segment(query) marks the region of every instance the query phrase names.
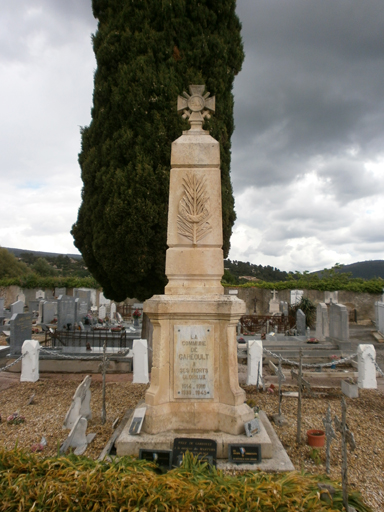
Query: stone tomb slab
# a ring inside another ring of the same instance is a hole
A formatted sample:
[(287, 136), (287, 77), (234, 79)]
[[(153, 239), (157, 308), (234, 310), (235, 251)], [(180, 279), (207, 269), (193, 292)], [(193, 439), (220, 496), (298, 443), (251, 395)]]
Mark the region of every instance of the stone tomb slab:
[(227, 459), (228, 455), (228, 448), (229, 444), (237, 444), (241, 443), (248, 444), (257, 444), (261, 445), (261, 455), (263, 459), (270, 459), (273, 455), (273, 446), (262, 421), (260, 421), (260, 432), (251, 438), (247, 437), (246, 434), (234, 435), (221, 432), (198, 432), (194, 433), (178, 431), (169, 431), (153, 435), (141, 431), (139, 435), (129, 435), (129, 427), (126, 426), (115, 443), (117, 456), (132, 455), (138, 457), (140, 449), (163, 450), (169, 450), (173, 449), (174, 439), (182, 437), (187, 437), (190, 439), (206, 439), (215, 441), (217, 444), (217, 459)]

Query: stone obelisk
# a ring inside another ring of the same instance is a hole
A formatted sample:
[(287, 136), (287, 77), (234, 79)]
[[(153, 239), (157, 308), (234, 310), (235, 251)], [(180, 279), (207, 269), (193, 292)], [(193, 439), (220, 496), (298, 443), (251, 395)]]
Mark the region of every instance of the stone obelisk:
[(220, 432), (235, 435), (244, 434), (244, 423), (254, 417), (253, 411), (245, 404), (245, 394), (238, 382), (236, 327), (239, 319), (245, 312), (245, 304), (235, 296), (224, 295), (220, 280), (223, 274), (221, 184), (219, 143), (203, 129), (204, 118), (215, 110), (215, 98), (204, 92), (205, 87), (201, 85), (190, 85), (190, 93), (178, 97), (178, 110), (189, 120), (191, 128), (172, 144), (166, 263), (166, 274), (169, 281), (165, 289), (165, 295), (154, 296), (144, 303), (144, 310), (153, 325), (153, 363), (150, 386), (145, 399), (147, 409), (142, 431), (147, 434), (158, 434), (164, 432)]

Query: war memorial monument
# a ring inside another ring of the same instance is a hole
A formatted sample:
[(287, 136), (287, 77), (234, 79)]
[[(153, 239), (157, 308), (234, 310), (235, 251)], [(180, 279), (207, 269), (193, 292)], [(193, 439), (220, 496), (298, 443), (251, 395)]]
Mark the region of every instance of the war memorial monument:
[(145, 401), (146, 413), (140, 435), (129, 435), (129, 428), (125, 428), (116, 443), (117, 455), (138, 455), (139, 448), (170, 449), (176, 437), (195, 437), (217, 441), (217, 458), (228, 458), (228, 443), (249, 442), (265, 444), (262, 457), (272, 457), (272, 448), (262, 423), (259, 434), (251, 438), (245, 436), (244, 424), (254, 418), (254, 412), (245, 402), (245, 391), (239, 386), (237, 355), (236, 327), (241, 316), (245, 314), (245, 303), (233, 295), (224, 295), (221, 279), (224, 272), (223, 253), (220, 159), (219, 143), (203, 127), (204, 118), (215, 110), (215, 98), (206, 93), (204, 85), (190, 85), (190, 93), (178, 97), (177, 109), (189, 120), (191, 128), (172, 143), (170, 180), (166, 266), (167, 284), (164, 295), (155, 295), (144, 303), (144, 310), (153, 325), (153, 361), (150, 386), (146, 393)]

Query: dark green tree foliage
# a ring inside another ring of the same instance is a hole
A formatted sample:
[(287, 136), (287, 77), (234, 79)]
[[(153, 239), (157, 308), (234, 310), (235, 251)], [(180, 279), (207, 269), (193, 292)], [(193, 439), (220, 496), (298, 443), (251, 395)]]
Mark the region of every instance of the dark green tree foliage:
[(28, 273), (28, 268), (26, 264), (20, 261), (10, 252), (5, 248), (0, 247), (0, 279), (18, 277)]
[(39, 275), (44, 277), (53, 276), (57, 274), (57, 272), (48, 262), (45, 258), (38, 258), (32, 266), (33, 271), (37, 273)]
[(100, 22), (92, 42), (98, 65), (95, 73), (92, 118), (90, 126), (82, 129), (82, 150), (79, 156), (83, 183), (82, 201), (77, 222), (72, 229), (75, 242), (92, 274), (103, 287), (105, 295), (111, 299), (122, 300), (128, 296), (144, 299), (156, 293), (163, 293), (166, 282), (165, 260), (171, 142), (190, 126), (176, 112), (177, 97), (192, 84), (205, 84), (207, 91), (216, 96), (216, 113), (205, 126), (220, 143), (221, 155), (224, 252), (228, 253), (230, 236), (235, 219), (234, 202), (230, 178), (230, 139), (234, 128), (232, 88), (234, 77), (240, 70), (244, 58), (240, 32), (240, 23), (235, 13), (235, 0), (93, 0), (93, 14)]

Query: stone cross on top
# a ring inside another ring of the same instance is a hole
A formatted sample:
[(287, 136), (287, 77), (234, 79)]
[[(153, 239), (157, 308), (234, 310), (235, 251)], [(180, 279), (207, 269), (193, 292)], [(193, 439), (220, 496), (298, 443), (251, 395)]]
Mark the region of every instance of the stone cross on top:
[(209, 97), (210, 93), (207, 92), (203, 95), (205, 89), (205, 85), (190, 85), (189, 88), (190, 94), (183, 92), (183, 96), (178, 96), (177, 107), (178, 113), (183, 112), (183, 118), (188, 119), (192, 128), (188, 131), (201, 131), (204, 120), (204, 118), (210, 118), (210, 114), (209, 111), (214, 112), (215, 110), (215, 97)]

